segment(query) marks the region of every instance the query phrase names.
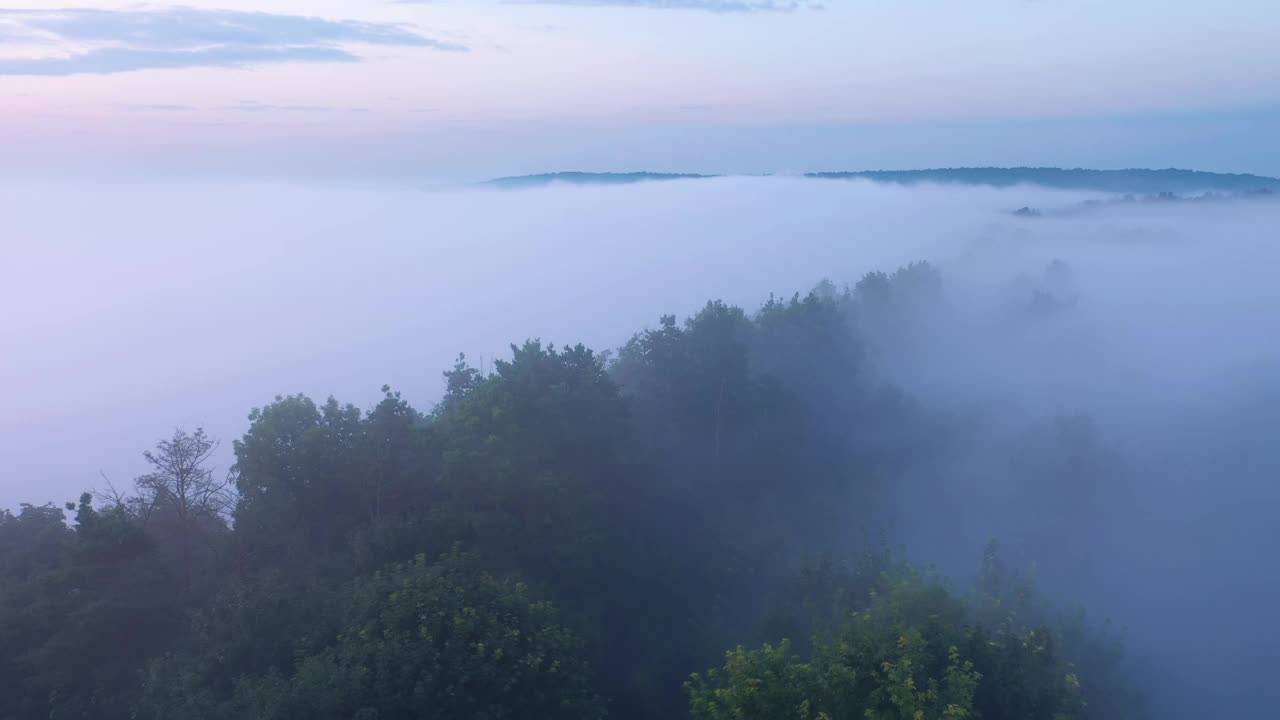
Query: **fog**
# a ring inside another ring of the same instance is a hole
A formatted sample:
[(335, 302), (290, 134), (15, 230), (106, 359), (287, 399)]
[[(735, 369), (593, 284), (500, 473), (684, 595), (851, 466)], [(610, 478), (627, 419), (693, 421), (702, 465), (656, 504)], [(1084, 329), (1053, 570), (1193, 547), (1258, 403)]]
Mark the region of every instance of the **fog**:
[(125, 480), (142, 465), (139, 453), (175, 424), (202, 425), (228, 441), (244, 428), (248, 409), (290, 391), (371, 402), (386, 382), (427, 406), (443, 388), (440, 374), (461, 351), (476, 360), (506, 353), (507, 344), (530, 337), (613, 348), (666, 312), (690, 313), (710, 297), (754, 307), (772, 292), (806, 290), (825, 275), (840, 281), (919, 258), (959, 257), (984, 237), (1023, 226), (999, 212), (1042, 198), (1070, 204), (1081, 198), (1045, 194), (898, 188), (786, 179), (727, 179), (611, 188), (559, 188), (522, 192), (473, 191), (442, 193), (299, 189), (287, 186), (8, 186), (0, 197), (8, 237), (0, 278), (5, 356), (1, 388), (7, 400), (2, 451), (12, 479), (0, 492), (0, 505), (72, 498), (104, 473)]
[[(1280, 300), (1275, 274), (1280, 202), (1266, 197), (1197, 203), (1128, 203), (1080, 208), (1095, 195), (1032, 188), (912, 187), (777, 177), (662, 182), (627, 186), (433, 192), (306, 189), (283, 185), (14, 185), (0, 188), (6, 238), (0, 268), (0, 395), (0, 506), (71, 500), (85, 489), (126, 482), (144, 469), (141, 453), (175, 426), (204, 427), (228, 445), (246, 429), (249, 409), (294, 391), (371, 406), (385, 382), (425, 408), (444, 390), (441, 374), (461, 351), (481, 365), (527, 337), (613, 349), (666, 313), (689, 314), (713, 297), (753, 310), (771, 294), (806, 292), (822, 279), (853, 284), (866, 273), (927, 260), (942, 272), (941, 304), (898, 328), (870, 329), (865, 372), (902, 389), (932, 413), (961, 420), (967, 434), (947, 451), (915, 464), (919, 477), (945, 478), (946, 492), (916, 493), (910, 477), (896, 489), (892, 532), (912, 556), (960, 571), (993, 535), (1065, 604), (1078, 602), (1128, 628), (1127, 644), (1159, 685), (1157, 703), (1170, 717), (1259, 716), (1280, 703), (1269, 669), (1280, 666), (1269, 613), (1280, 601), (1273, 551), (1279, 544), (1280, 338), (1272, 328)], [(1009, 448), (1035, 444), (1081, 416), (1085, 443), (1110, 459), (1069, 502), (1037, 486), (1034, 473), (1009, 462)], [(1052, 302), (1032, 323), (1017, 312), (1038, 289)], [(1024, 205), (1044, 211), (1035, 218), (1012, 214)]]

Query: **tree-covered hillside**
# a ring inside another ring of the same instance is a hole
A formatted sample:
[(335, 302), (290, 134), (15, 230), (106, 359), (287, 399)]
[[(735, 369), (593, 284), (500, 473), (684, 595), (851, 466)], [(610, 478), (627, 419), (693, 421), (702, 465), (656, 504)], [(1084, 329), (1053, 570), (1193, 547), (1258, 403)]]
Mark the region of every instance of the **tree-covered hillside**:
[[(804, 177), (820, 179), (863, 179), (877, 182), (910, 185), (926, 183), (1003, 187), (1019, 185), (1035, 185), (1048, 188), (1099, 192), (1144, 194), (1247, 193), (1262, 191), (1280, 191), (1280, 179), (1259, 175), (1219, 173), (1178, 169), (1138, 169), (1108, 170), (1044, 167), (973, 167), (908, 170), (869, 170), (807, 173)], [(484, 184), (504, 189), (523, 189), (560, 183), (578, 185), (616, 185), (658, 180), (699, 179), (720, 177), (716, 175), (677, 173), (633, 172), (621, 173), (557, 172), (551, 173), (497, 178)]]
[(1144, 169), (1100, 170), (1077, 168), (1031, 167), (950, 168), (915, 170), (876, 170), (810, 173), (809, 177), (832, 179), (861, 179), (900, 184), (937, 183), (1007, 187), (1022, 184), (1037, 185), (1050, 188), (1118, 193), (1158, 194), (1163, 193), (1234, 192), (1238, 193), (1265, 190), (1280, 191), (1280, 179), (1248, 174), (1229, 174), (1179, 169)]
[[(945, 457), (964, 431), (875, 377), (872, 364), (888, 350), (910, 351), (912, 319), (943, 300), (936, 271), (919, 263), (891, 274), (873, 273), (845, 291), (825, 282), (807, 295), (769, 301), (752, 312), (713, 301), (683, 321), (667, 315), (612, 354), (528, 340), (484, 373), (462, 359), (444, 374), (444, 398), (432, 409), (416, 409), (389, 387), (371, 409), (291, 394), (252, 410), (229, 474), (211, 467), (215, 439), (179, 429), (145, 456), (154, 469), (133, 484), (62, 506), (27, 506), (0, 515), (0, 719), (225, 720), (469, 718), (922, 719), (1133, 719), (1143, 712), (1116, 637), (1070, 612), (1072, 598), (1043, 596), (991, 546), (973, 548), (974, 578), (949, 580), (907, 564), (880, 534), (909, 497), (946, 478), (914, 471)], [(1100, 465), (1106, 456), (1066, 434), (1016, 449), (1035, 480), (1071, 496), (1083, 453)]]

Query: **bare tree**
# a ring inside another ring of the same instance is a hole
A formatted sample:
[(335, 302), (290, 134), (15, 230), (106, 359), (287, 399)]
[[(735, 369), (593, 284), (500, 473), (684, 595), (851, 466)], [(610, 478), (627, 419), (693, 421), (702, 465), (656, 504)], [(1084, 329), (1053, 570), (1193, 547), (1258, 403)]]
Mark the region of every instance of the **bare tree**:
[(234, 476), (230, 474), (223, 478), (215, 477), (211, 461), (220, 444), (200, 427), (190, 434), (179, 427), (170, 439), (160, 441), (153, 451), (145, 451), (144, 456), (154, 470), (135, 479), (138, 497), (133, 500), (138, 516), (149, 524), (169, 525), (179, 545), (182, 569), (186, 582), (190, 584), (193, 544), (212, 527), (225, 527), (225, 520), (235, 503)]
[(170, 439), (159, 441), (155, 450), (144, 452), (144, 456), (154, 471), (135, 479), (136, 488), (159, 507), (167, 509), (184, 522), (225, 515), (234, 504), (232, 476), (217, 480), (209, 464), (220, 443), (208, 436), (202, 428), (197, 428), (192, 434), (178, 428)]
[(92, 494), (96, 500), (100, 501), (105, 508), (120, 508), (145, 526), (150, 523), (151, 512), (155, 505), (150, 500), (117, 487), (114, 483), (101, 469), (99, 473), (103, 480), (105, 489), (94, 490)]

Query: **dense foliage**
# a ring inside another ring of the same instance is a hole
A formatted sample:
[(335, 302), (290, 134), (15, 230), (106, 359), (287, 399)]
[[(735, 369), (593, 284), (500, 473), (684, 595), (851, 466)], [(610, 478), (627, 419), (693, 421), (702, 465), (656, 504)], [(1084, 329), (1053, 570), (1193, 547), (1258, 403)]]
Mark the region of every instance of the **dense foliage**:
[(1061, 720), (1086, 717), (1088, 704), (1070, 652), (1064, 647), (1062, 630), (1045, 625), (1032, 625), (1025, 590), (1004, 584), (996, 555), (989, 551), (978, 591), (970, 599), (959, 596), (938, 578), (903, 566), (887, 569), (868, 581), (873, 586), (865, 602), (848, 612), (837, 630), (819, 638), (807, 661), (793, 654), (789, 641), (749, 651), (740, 646), (727, 654), (723, 669), (694, 675), (689, 685), (695, 720), (772, 720), (782, 718), (841, 720), (961, 720), (974, 717)]
[[(153, 468), (129, 491), (79, 499), (72, 522), (54, 505), (0, 513), (0, 720), (70, 719), (403, 718), (733, 718), (1131, 718), (1138, 708), (1113, 637), (1082, 621), (1059, 623), (1055, 602), (1040, 602), (989, 553), (975, 590), (965, 593), (900, 561), (877, 538), (909, 497), (934, 487), (915, 470), (964, 436), (879, 379), (871, 369), (912, 351), (925, 327), (915, 321), (943, 301), (940, 280), (930, 266), (918, 264), (841, 291), (826, 282), (806, 296), (771, 300), (753, 314), (715, 301), (681, 324), (672, 315), (633, 337), (615, 356), (529, 341), (484, 374), (461, 359), (445, 376), (445, 396), (429, 413), (416, 410), (389, 387), (373, 409), (286, 395), (253, 412), (226, 477), (212, 472), (217, 443), (202, 432), (177, 432), (144, 456)], [(1019, 463), (1043, 482), (1088, 482), (1091, 469), (1052, 440), (1022, 448)], [(734, 647), (721, 670), (689, 677)]]

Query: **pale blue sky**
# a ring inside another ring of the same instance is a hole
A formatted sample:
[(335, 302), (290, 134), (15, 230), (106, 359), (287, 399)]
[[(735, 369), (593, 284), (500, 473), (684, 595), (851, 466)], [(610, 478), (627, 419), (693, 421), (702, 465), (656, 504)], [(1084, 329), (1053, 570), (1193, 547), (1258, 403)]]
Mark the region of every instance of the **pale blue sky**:
[(1280, 125), (1280, 8), (1274, 0), (1209, 3), (1184, 0), (824, 0), (820, 2), (777, 0), (190, 0), (182, 5), (92, 2), (70, 11), (58, 0), (29, 0), (23, 8), (0, 10), (0, 142), (10, 173), (245, 174), (471, 179), (493, 174), (564, 169), (635, 169), (764, 172), (969, 164), (1155, 165), (1280, 174), (1280, 151), (1266, 128)]

